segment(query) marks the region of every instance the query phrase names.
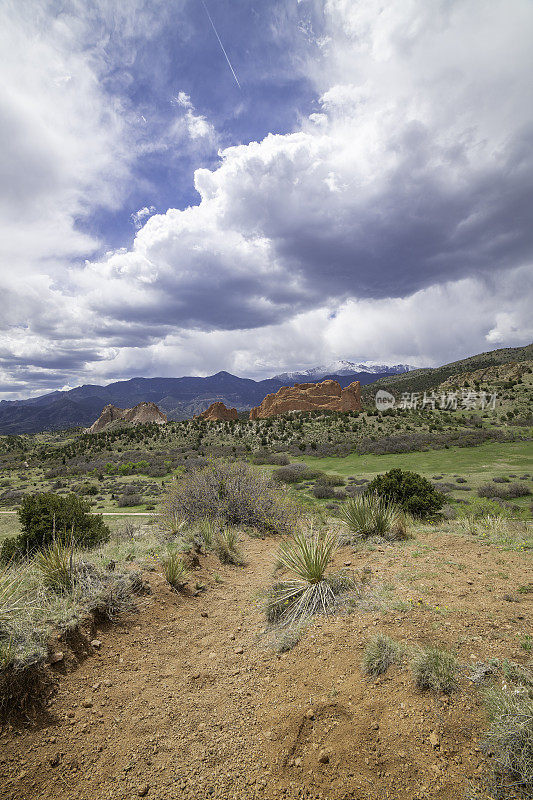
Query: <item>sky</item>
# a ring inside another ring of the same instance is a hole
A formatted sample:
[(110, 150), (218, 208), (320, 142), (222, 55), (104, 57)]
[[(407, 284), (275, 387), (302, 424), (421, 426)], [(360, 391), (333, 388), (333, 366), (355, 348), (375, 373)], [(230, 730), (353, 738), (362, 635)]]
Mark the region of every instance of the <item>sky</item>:
[(117, 0), (0, 0), (0, 399), (17, 399), (86, 383), (106, 383), (135, 376), (209, 375), (221, 370), (257, 379), (341, 359), (430, 366), (499, 347), (518, 346), (533, 341), (533, 105), (531, 99), (533, 4), (528, 0)]

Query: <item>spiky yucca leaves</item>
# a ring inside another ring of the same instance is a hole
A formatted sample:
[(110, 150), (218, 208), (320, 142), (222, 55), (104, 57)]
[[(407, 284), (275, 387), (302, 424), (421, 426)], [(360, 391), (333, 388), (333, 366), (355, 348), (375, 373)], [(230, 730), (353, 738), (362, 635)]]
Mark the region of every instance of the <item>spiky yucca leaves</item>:
[(303, 532), (295, 534), (281, 544), (278, 551), (276, 567), (286, 569), (294, 578), (275, 584), (267, 595), (266, 612), (268, 620), (291, 623), (318, 613), (330, 613), (335, 607), (338, 595), (350, 588), (353, 582), (348, 576), (340, 576), (335, 573), (327, 575), (326, 571), (332, 560), (337, 548), (337, 537), (333, 534), (323, 534), (317, 533), (307, 537)]
[(45, 587), (59, 594), (71, 591), (73, 587), (73, 577), (72, 548), (66, 546), (59, 541), (55, 541), (48, 547), (36, 553), (34, 561), (35, 565), (40, 572), (42, 576), (43, 583)]
[(237, 528), (226, 527), (215, 533), (213, 541), (213, 549), (222, 564), (232, 564), (238, 566), (243, 566), (244, 560), (240, 545), (240, 537)]
[(405, 517), (397, 505), (376, 494), (370, 494), (350, 499), (344, 504), (339, 513), (340, 519), (344, 522), (351, 532), (362, 538), (367, 538), (371, 536), (381, 536), (392, 539), (402, 539), (408, 537)]
[(187, 582), (188, 578), (188, 572), (181, 555), (177, 552), (171, 554), (168, 558), (163, 561), (163, 572), (167, 581), (174, 589), (179, 590), (183, 588)]
[(371, 639), (366, 648), (363, 656), (362, 667), (365, 674), (376, 676), (385, 673), (393, 663), (399, 663), (402, 657), (403, 649), (401, 645), (386, 635), (382, 634), (378, 634)]

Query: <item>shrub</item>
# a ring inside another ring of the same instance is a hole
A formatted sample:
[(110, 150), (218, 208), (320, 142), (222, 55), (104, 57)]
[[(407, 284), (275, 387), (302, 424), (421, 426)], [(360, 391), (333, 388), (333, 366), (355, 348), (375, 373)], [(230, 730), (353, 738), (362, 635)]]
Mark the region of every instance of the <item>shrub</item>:
[(230, 527), (222, 529), (215, 534), (213, 545), (213, 549), (221, 562), (222, 563), (242, 566), (244, 562), (241, 550), (239, 544), (239, 535), (236, 529)]
[(445, 499), (443, 495), (437, 491), (427, 479), (417, 473), (396, 468), (384, 474), (379, 475), (370, 482), (367, 488), (367, 493), (376, 493), (399, 505), (403, 510), (417, 517), (426, 518), (437, 514), (443, 506)]
[(454, 655), (448, 651), (434, 647), (430, 647), (415, 654), (411, 663), (411, 669), (414, 675), (417, 687), (424, 690), (428, 689), (446, 694), (450, 693), (458, 688), (457, 675), (458, 664)]
[(502, 781), (526, 791), (533, 791), (533, 699), (526, 694), (495, 689), (488, 690), (485, 697), (491, 723), (486, 739), (487, 746), (493, 754)]
[(362, 665), (363, 672), (368, 675), (376, 676), (385, 673), (392, 664), (397, 663), (401, 660), (403, 649), (401, 645), (388, 636), (382, 634), (378, 634), (371, 639), (366, 648), (363, 656)]
[(218, 519), (229, 525), (254, 527), (263, 532), (288, 532), (294, 528), (301, 513), (296, 505), (286, 493), (273, 486), (265, 475), (242, 462), (229, 463), (217, 460), (206, 467), (195, 469), (171, 485), (162, 504), (162, 513), (165, 518), (176, 518), (190, 522), (195, 522), (206, 517), (213, 520)]
[(312, 492), (314, 497), (318, 499), (331, 499), (335, 497), (335, 491), (331, 486), (322, 484), (317, 482), (313, 487)]
[(129, 507), (141, 505), (144, 499), (138, 494), (131, 493), (133, 494), (126, 494), (118, 498), (117, 503), (118, 508)]
[(334, 474), (322, 474), (317, 479), (317, 483), (332, 487), (337, 486), (344, 486), (346, 482), (342, 476)]
[(347, 575), (325, 574), (337, 548), (337, 538), (332, 534), (307, 536), (303, 533), (297, 533), (281, 544), (277, 557), (277, 567), (286, 569), (294, 578), (273, 585), (267, 596), (266, 611), (269, 621), (279, 621), (292, 623), (318, 613), (329, 613), (335, 608), (338, 595), (353, 587), (353, 582)]
[(355, 535), (364, 538), (372, 536), (382, 536), (389, 539), (403, 539), (408, 538), (407, 529), (404, 515), (395, 504), (375, 494), (366, 494), (362, 496), (349, 499), (344, 505), (339, 513), (340, 518)]
[(163, 572), (166, 579), (173, 589), (180, 590), (184, 587), (188, 579), (188, 573), (183, 560), (180, 554), (176, 552), (171, 554), (168, 558), (163, 561)]
[(73, 586), (73, 574), (72, 549), (66, 546), (60, 542), (56, 541), (46, 548), (37, 552), (35, 556), (35, 565), (41, 574), (44, 586), (49, 589), (59, 594), (70, 591)]
[(282, 467), (273, 471), (272, 477), (275, 481), (289, 484), (296, 483), (313, 478), (315, 478), (320, 475), (320, 472), (311, 470), (306, 464), (298, 463), (293, 463), (289, 465)]
[(91, 548), (109, 540), (110, 530), (104, 523), (101, 515), (89, 515), (90, 503), (72, 494), (62, 497), (51, 493), (36, 493), (24, 497), (18, 513), (23, 533), (13, 539), (4, 541), (0, 557), (4, 563), (14, 557), (30, 554), (49, 545), (58, 537), (63, 541), (73, 538), (79, 548)]
[(280, 466), (286, 466), (290, 464), (289, 456), (285, 453), (255, 453), (252, 460), (254, 464), (261, 465), (266, 464)]
[(484, 484), (478, 488), (478, 497), (489, 498), (511, 499), (531, 495), (530, 489), (526, 486), (517, 482), (506, 485), (500, 486), (490, 483)]

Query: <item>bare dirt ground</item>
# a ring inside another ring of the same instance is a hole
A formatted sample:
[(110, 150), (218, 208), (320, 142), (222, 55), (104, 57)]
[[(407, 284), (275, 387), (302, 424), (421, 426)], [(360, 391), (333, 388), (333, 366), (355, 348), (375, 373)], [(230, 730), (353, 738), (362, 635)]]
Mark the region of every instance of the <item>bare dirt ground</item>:
[(203, 559), (192, 580), (207, 585), (198, 596), (173, 593), (157, 572), (146, 572), (153, 594), (139, 600), (139, 613), (125, 616), (116, 624), (97, 631), (99, 644), (88, 657), (76, 656), (60, 640), (55, 646), (65, 652), (65, 660), (57, 665), (60, 685), (45, 715), (29, 727), (6, 728), (1, 735), (0, 796), (12, 800), (52, 799), (101, 800), (146, 797), (156, 800), (216, 798), (220, 800), (288, 799), (367, 800), (430, 798), (461, 800), (470, 780), (476, 785), (488, 767), (480, 745), (486, 723), (479, 692), (463, 673), (460, 691), (448, 698), (416, 690), (408, 668), (393, 667), (378, 680), (369, 680), (361, 673), (360, 662), (365, 642), (379, 630), (409, 645), (437, 644), (457, 651), (461, 664), (506, 657), (526, 663), (528, 658), (519, 641), (531, 625), (532, 595), (515, 591), (531, 579), (530, 563), (524, 553), (504, 552), (465, 537), (424, 530), (412, 543), (355, 552), (343, 547), (338, 562), (358, 569), (369, 566), (375, 579), (389, 584), (395, 598), (414, 601), (408, 610), (358, 611), (345, 616), (315, 619), (296, 648), (279, 656), (269, 645), (270, 637), (257, 596), (270, 583), (275, 540), (245, 539), (246, 568), (222, 567), (211, 555)]

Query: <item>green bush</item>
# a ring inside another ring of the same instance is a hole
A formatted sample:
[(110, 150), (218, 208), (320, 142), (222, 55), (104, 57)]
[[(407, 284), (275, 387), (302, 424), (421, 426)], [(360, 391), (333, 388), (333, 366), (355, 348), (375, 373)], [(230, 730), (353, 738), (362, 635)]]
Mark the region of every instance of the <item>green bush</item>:
[(20, 536), (4, 540), (0, 554), (0, 559), (4, 564), (15, 558), (31, 554), (52, 544), (55, 539), (66, 542), (73, 538), (78, 548), (91, 548), (109, 540), (110, 534), (109, 528), (104, 524), (102, 516), (89, 514), (90, 503), (73, 494), (62, 497), (52, 493), (37, 493), (24, 496), (18, 513), (22, 531)]
[(397, 504), (405, 511), (417, 517), (424, 518), (433, 516), (439, 512), (445, 502), (445, 497), (433, 487), (430, 481), (417, 473), (396, 468), (384, 474), (380, 474), (369, 483), (366, 490), (367, 494), (377, 494)]

